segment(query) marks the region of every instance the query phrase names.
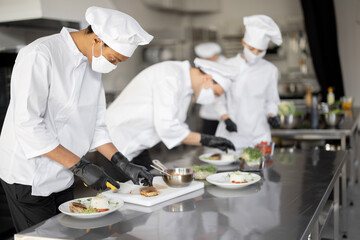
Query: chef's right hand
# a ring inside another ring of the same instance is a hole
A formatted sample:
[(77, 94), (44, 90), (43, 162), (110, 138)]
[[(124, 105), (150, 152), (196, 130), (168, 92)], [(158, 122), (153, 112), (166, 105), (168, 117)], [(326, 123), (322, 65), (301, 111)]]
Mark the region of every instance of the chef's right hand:
[(201, 138), (200, 143), (204, 146), (206, 146), (220, 149), (221, 150), (227, 152), (229, 148), (235, 151), (235, 147), (232, 142), (224, 138), (205, 134), (201, 134)]
[(105, 173), (101, 168), (94, 164), (90, 162), (83, 156), (78, 163), (68, 169), (70, 170), (84, 182), (87, 186), (92, 188), (96, 190), (104, 190), (107, 188), (106, 183), (108, 182), (117, 188), (121, 187), (120, 186), (116, 181)]
[(237, 132), (237, 125), (229, 118), (228, 118), (224, 121), (226, 126), (227, 131), (232, 132)]
[(128, 176), (133, 183), (139, 185), (140, 181), (141, 177), (142, 178), (141, 183), (145, 186), (152, 186), (153, 177), (149, 171), (143, 166), (137, 165), (129, 162), (129, 161), (124, 155), (119, 152), (117, 152), (112, 156), (111, 161), (111, 163), (114, 164), (115, 168), (120, 172)]

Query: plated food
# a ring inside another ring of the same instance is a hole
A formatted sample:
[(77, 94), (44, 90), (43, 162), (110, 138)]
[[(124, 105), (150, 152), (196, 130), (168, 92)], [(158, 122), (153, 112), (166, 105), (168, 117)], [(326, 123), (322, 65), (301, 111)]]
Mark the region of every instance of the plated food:
[(210, 164), (219, 166), (223, 165), (227, 165), (232, 163), (238, 160), (240, 154), (236, 152), (231, 152), (233, 153), (208, 153), (200, 155), (199, 158), (202, 161)]
[(195, 176), (194, 174), (195, 179), (199, 180), (203, 180), (207, 177), (211, 175), (216, 173), (217, 169), (216, 167), (212, 165), (206, 166), (199, 166), (195, 165), (191, 168), (195, 170)]
[(103, 216), (115, 211), (120, 208), (124, 203), (120, 200), (116, 200), (110, 199), (105, 196), (101, 194), (99, 194), (95, 197), (82, 198), (73, 200), (64, 203), (59, 206), (59, 210), (63, 213), (70, 216), (78, 218), (95, 218)]
[(259, 181), (261, 178), (259, 175), (252, 173), (236, 171), (237, 172), (228, 172), (220, 173), (208, 176), (206, 180), (211, 183), (222, 188), (233, 189), (238, 189), (255, 183)]

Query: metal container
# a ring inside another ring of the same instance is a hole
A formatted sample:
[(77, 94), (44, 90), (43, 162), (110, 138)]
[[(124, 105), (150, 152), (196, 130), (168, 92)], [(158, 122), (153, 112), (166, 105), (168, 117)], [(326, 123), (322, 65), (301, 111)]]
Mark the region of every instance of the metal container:
[(300, 124), (302, 119), (302, 115), (290, 115), (286, 116), (284, 115), (280, 115), (280, 128), (285, 129), (292, 129), (298, 127)]
[(158, 167), (162, 169), (163, 171), (167, 173), (168, 174), (162, 174), (162, 178), (167, 185), (171, 187), (178, 188), (185, 187), (190, 185), (194, 178), (195, 170), (194, 170), (190, 168), (174, 168), (168, 169), (158, 160), (152, 160), (153, 164)]
[(344, 120), (344, 114), (332, 113), (324, 113), (326, 114), (322, 114), (322, 116), (325, 122), (328, 127), (337, 127), (341, 125), (343, 120)]

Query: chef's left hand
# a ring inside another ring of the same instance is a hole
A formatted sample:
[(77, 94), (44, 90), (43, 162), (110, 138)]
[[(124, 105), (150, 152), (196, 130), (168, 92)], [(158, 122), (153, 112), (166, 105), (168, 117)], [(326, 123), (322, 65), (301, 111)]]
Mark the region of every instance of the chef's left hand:
[(111, 162), (119, 172), (121, 172), (128, 176), (133, 183), (139, 185), (140, 179), (140, 178), (144, 178), (140, 181), (142, 182), (144, 186), (152, 186), (152, 183), (153, 177), (148, 171), (145, 167), (134, 164), (130, 162), (129, 161), (126, 157), (119, 152), (117, 152), (111, 157)]
[(268, 117), (268, 121), (269, 125), (273, 128), (279, 128), (280, 126), (280, 118), (281, 117), (277, 116), (270, 117), (272, 116)]
[(201, 138), (200, 143), (204, 146), (206, 146), (220, 149), (221, 150), (227, 152), (229, 148), (230, 149), (235, 151), (235, 147), (232, 142), (227, 139), (210, 135), (205, 134), (201, 134)]

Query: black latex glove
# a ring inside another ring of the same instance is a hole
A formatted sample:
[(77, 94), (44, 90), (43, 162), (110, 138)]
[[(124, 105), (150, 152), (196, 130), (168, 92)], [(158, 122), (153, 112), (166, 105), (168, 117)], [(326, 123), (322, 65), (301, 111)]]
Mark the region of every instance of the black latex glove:
[(224, 138), (205, 134), (201, 134), (201, 138), (200, 143), (204, 146), (206, 146), (220, 149), (221, 150), (227, 152), (228, 149), (236, 150), (232, 142)]
[(230, 132), (237, 132), (237, 125), (229, 118), (228, 118), (224, 121), (226, 125), (226, 130)]
[(133, 183), (139, 185), (139, 178), (144, 178), (141, 182), (146, 186), (152, 186), (152, 183), (153, 177), (144, 166), (140, 166), (129, 162), (128, 159), (119, 152), (117, 152), (112, 156), (111, 161), (113, 163), (117, 170), (123, 173), (128, 176)]
[(120, 186), (117, 182), (105, 173), (101, 168), (94, 164), (90, 162), (84, 157), (82, 157), (79, 162), (70, 168), (68, 169), (70, 170), (84, 182), (87, 186), (92, 188), (96, 190), (104, 190), (107, 188), (106, 183), (108, 182), (117, 188), (121, 187)]
[(268, 121), (269, 125), (273, 128), (279, 128), (280, 126), (280, 118), (279, 116), (275, 116), (273, 117), (268, 117)]

